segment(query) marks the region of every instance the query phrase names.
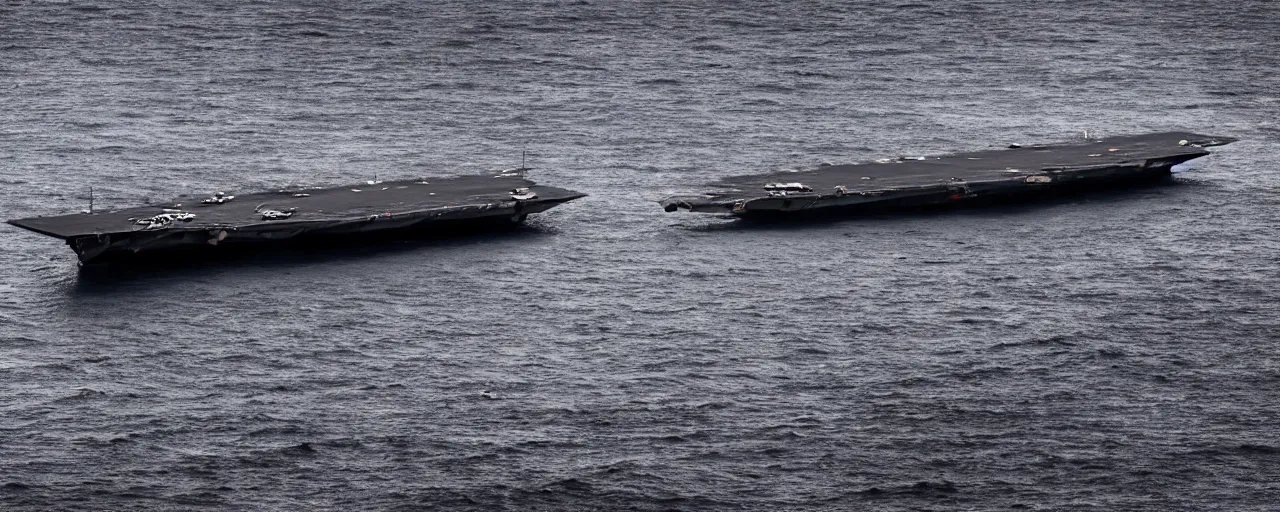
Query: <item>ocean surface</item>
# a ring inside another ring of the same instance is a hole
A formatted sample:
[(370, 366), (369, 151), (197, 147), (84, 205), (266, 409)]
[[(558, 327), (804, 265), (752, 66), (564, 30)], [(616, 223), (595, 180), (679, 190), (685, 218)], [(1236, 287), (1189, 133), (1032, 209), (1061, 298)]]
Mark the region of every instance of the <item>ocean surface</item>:
[[(1277, 510), (1280, 497), (1280, 4), (1262, 0), (761, 2), (661, 1), (498, 2), (6, 1), (0, 4), (0, 219), (79, 212), (93, 186), (97, 208), (124, 207), (178, 196), (488, 171), (517, 166), (526, 151), (536, 180), (590, 193), (509, 233), (325, 249), (82, 273), (71, 251), (55, 239), (0, 225), (0, 510)], [(752, 227), (710, 215), (664, 213), (655, 201), (724, 176), (924, 154), (1174, 129), (1241, 138), (1167, 184), (1039, 203), (935, 213), (875, 216), (809, 225)]]

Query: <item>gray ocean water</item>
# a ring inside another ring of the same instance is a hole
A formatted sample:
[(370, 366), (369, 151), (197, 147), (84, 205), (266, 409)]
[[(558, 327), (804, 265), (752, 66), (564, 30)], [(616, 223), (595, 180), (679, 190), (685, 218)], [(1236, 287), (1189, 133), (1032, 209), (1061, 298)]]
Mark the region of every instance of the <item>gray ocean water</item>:
[[(0, 219), (84, 210), (93, 185), (98, 209), (197, 194), (466, 173), (516, 166), (526, 150), (535, 180), (591, 193), (511, 233), (267, 254), (230, 260), (83, 275), (60, 241), (0, 226), (0, 510), (564, 510), (1276, 510), (1280, 501), (1280, 123), (1280, 6), (1271, 1), (823, 2), (608, 1), (552, 2), (139, 2), (6, 0), (0, 7)], [(1171, 129), (1241, 138), (1169, 184), (1033, 204), (915, 215), (887, 215), (802, 226), (745, 227), (714, 216), (663, 213), (654, 200), (729, 175), (923, 154)]]

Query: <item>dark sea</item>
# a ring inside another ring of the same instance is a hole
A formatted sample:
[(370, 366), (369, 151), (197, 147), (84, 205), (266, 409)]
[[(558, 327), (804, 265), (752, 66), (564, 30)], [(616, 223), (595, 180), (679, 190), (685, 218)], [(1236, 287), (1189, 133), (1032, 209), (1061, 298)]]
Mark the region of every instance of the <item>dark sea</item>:
[[(191, 194), (472, 173), (518, 166), (524, 151), (537, 181), (590, 193), (511, 232), (255, 255), (84, 273), (61, 241), (0, 225), (0, 510), (1280, 510), (1280, 4), (1262, 0), (764, 2), (760, 1), (384, 2), (4, 0), (0, 5), (0, 219), (80, 212), (94, 186), (96, 209), (124, 207)], [(805, 225), (746, 225), (712, 215), (664, 213), (655, 201), (725, 176), (928, 154), (1174, 129), (1240, 138), (1168, 183), (1037, 203), (932, 213), (881, 215)]]

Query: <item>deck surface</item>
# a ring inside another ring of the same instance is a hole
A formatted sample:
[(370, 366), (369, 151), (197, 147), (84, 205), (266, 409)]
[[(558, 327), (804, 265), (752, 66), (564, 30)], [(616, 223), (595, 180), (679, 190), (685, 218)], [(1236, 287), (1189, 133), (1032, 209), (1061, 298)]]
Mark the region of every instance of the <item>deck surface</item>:
[[(194, 214), (195, 218), (188, 222), (175, 222), (172, 227), (183, 229), (207, 229), (221, 227), (239, 227), (275, 222), (340, 221), (377, 215), (407, 213), (435, 208), (510, 203), (512, 189), (528, 187), (539, 197), (525, 202), (564, 201), (580, 197), (580, 193), (560, 188), (535, 185), (532, 181), (507, 173), (418, 180), (390, 181), (329, 188), (299, 189), (243, 194), (228, 190), (236, 198), (223, 204), (202, 204), (201, 200), (213, 194), (194, 195), (159, 204), (113, 211), (11, 220), (10, 224), (63, 239), (77, 236), (141, 231), (145, 228), (130, 219), (150, 217), (174, 209)], [(259, 211), (263, 209), (287, 210), (297, 208), (292, 217), (279, 221), (264, 221)], [(305, 193), (308, 197), (294, 197)]]
[(707, 193), (717, 200), (749, 199), (766, 196), (765, 184), (798, 182), (813, 189), (814, 193), (827, 194), (840, 185), (852, 193), (927, 186), (959, 180), (970, 182), (998, 180), (1039, 173), (1056, 168), (1077, 168), (1140, 162), (1154, 158), (1168, 158), (1180, 156), (1202, 156), (1210, 153), (1201, 147), (1227, 144), (1235, 139), (1182, 132), (1165, 132), (1142, 135), (1112, 137), (1098, 140), (1059, 144), (1032, 145), (1014, 149), (999, 149), (925, 157), (921, 160), (911, 158), (860, 164), (826, 166), (811, 170), (727, 177), (708, 185), (716, 189)]

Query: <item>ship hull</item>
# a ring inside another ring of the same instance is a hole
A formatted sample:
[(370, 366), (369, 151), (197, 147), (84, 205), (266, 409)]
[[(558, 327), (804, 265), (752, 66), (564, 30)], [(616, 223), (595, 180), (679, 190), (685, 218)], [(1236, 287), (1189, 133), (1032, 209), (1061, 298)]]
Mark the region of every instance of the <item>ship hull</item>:
[(187, 255), (215, 256), (286, 247), (325, 247), (363, 245), (384, 241), (461, 235), (479, 232), (495, 232), (516, 227), (524, 223), (529, 213), (537, 213), (555, 205), (545, 205), (544, 209), (520, 211), (489, 211), (482, 215), (462, 216), (447, 218), (408, 215), (401, 218), (357, 221), (316, 226), (258, 226), (236, 229), (222, 229), (212, 232), (205, 230), (171, 230), (161, 233), (134, 232), (125, 234), (79, 236), (66, 241), (83, 265), (96, 265), (134, 261), (142, 261)]
[[(1016, 181), (968, 184), (967, 188), (949, 188), (944, 186), (903, 189), (874, 196), (843, 197), (837, 196), (821, 197), (810, 203), (799, 204), (798, 198), (792, 198), (789, 205), (786, 201), (772, 200), (758, 203), (748, 202), (745, 208), (729, 208), (730, 213), (743, 218), (755, 220), (780, 220), (827, 216), (853, 216), (892, 212), (978, 207), (1005, 204), (1032, 202), (1054, 196), (1086, 194), (1164, 181), (1171, 177), (1171, 165), (1147, 168), (1120, 167), (1100, 169), (1090, 173), (1055, 182), (1030, 184)], [(724, 211), (715, 209), (703, 209), (702, 211)]]
[(389, 182), (370, 182), (368, 186), (299, 189), (231, 196), (225, 201), (179, 199), (169, 203), (107, 212), (10, 220), (9, 224), (64, 240), (84, 264), (98, 263), (178, 252), (224, 253), (242, 248), (289, 244), (349, 245), (374, 239), (443, 234), (521, 224), (531, 214), (536, 214), (584, 196), (575, 191), (535, 184), (521, 177), (507, 173), (494, 176), (474, 176)]
[(1211, 154), (1203, 148), (1234, 142), (1229, 138), (1176, 132), (1114, 138), (1077, 143), (994, 150), (930, 157), (903, 158), (875, 163), (822, 167), (811, 171), (730, 177), (710, 185), (718, 190), (699, 196), (678, 196), (659, 201), (667, 211), (686, 210), (696, 212), (729, 214), (745, 218), (778, 219), (866, 213), (908, 209), (927, 209), (1020, 201), (1056, 194), (1099, 191), (1137, 183), (1156, 181), (1168, 177), (1175, 166)]

